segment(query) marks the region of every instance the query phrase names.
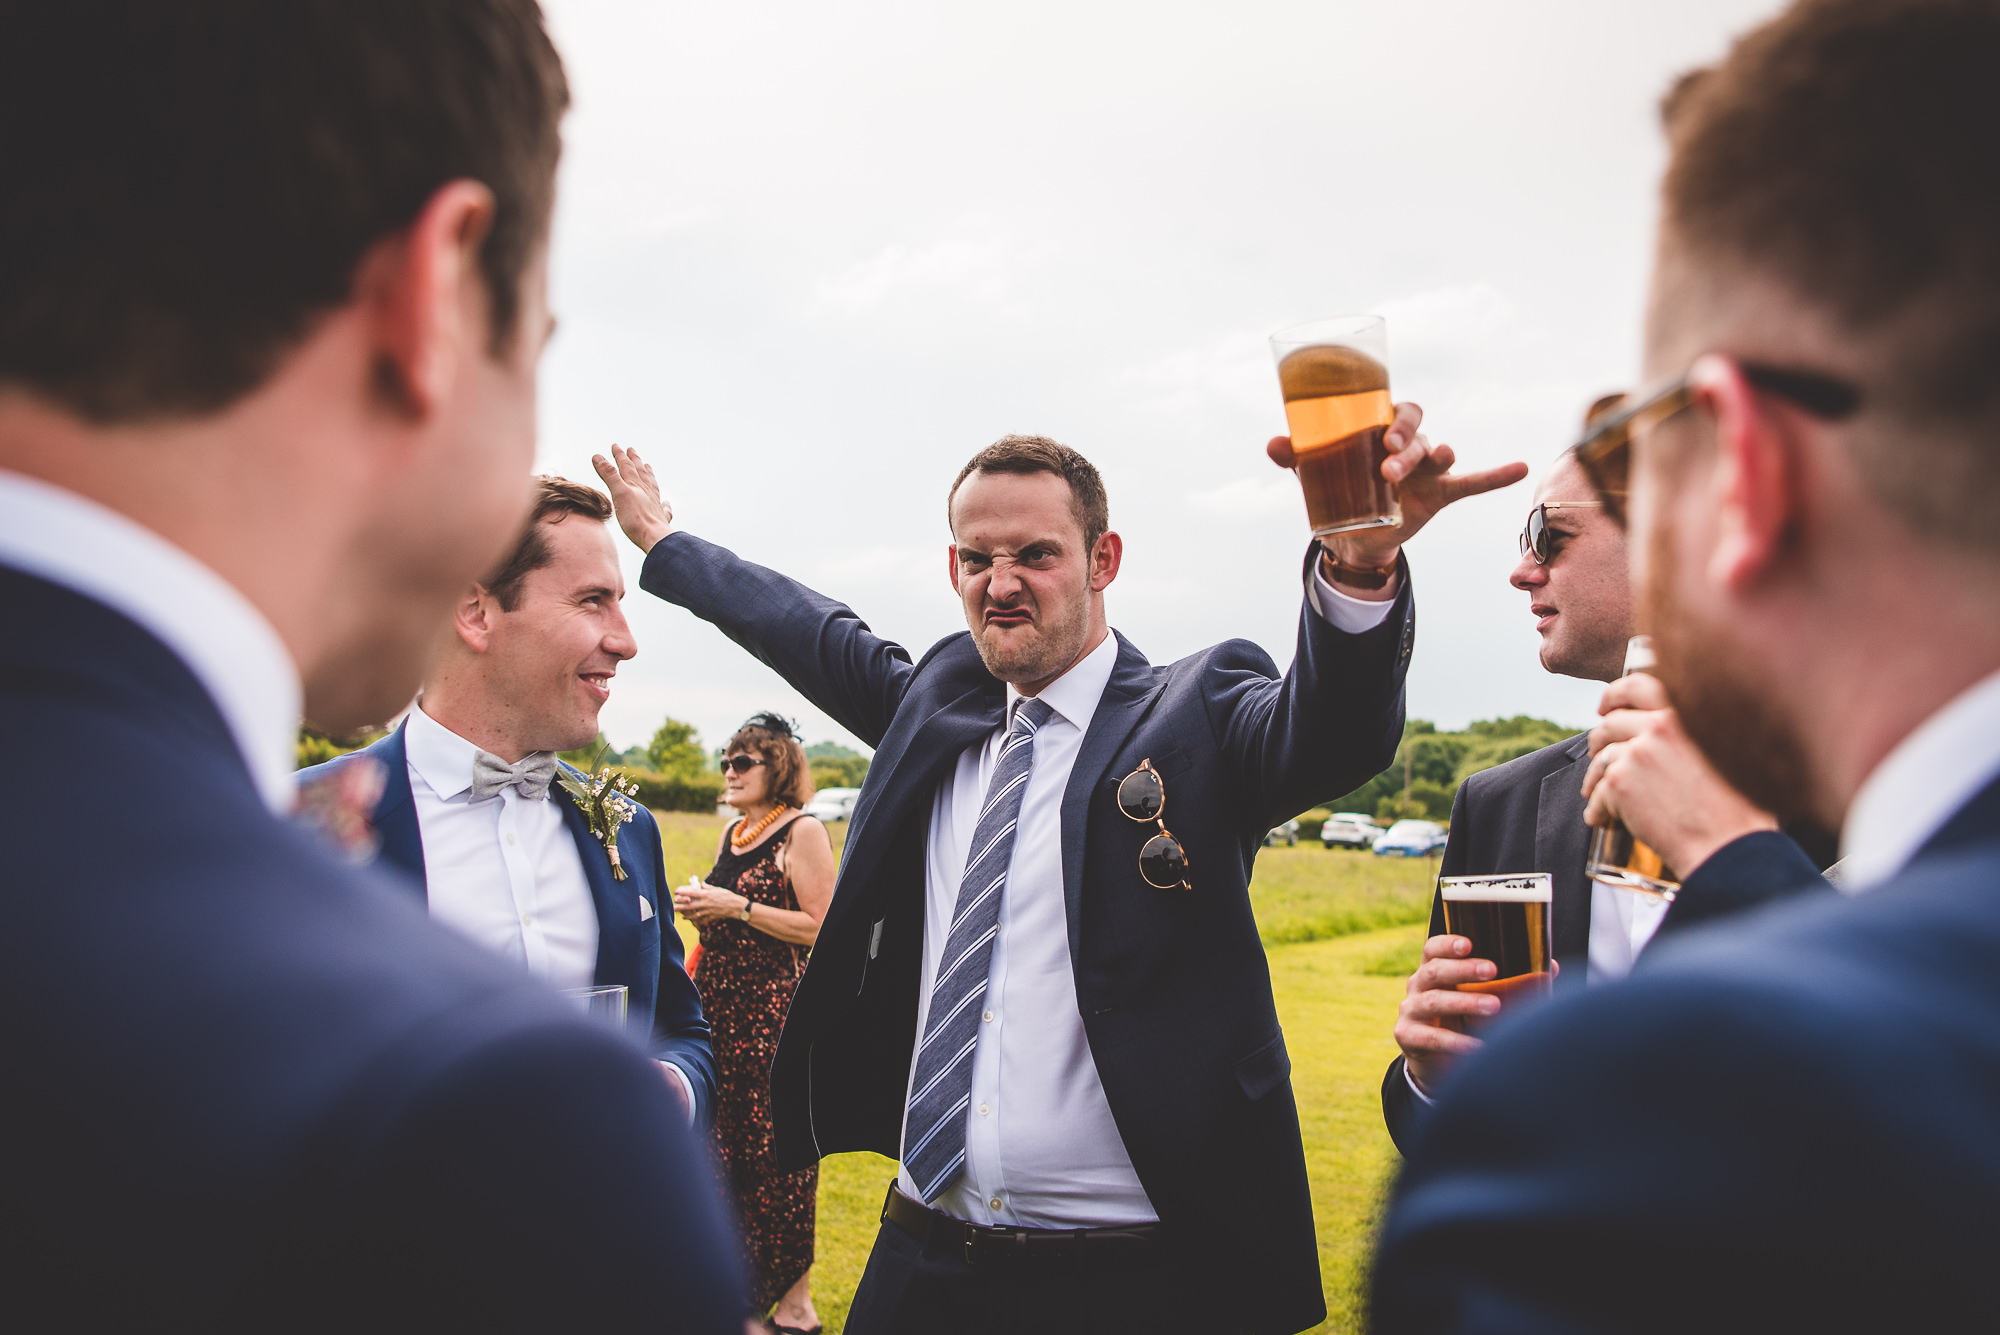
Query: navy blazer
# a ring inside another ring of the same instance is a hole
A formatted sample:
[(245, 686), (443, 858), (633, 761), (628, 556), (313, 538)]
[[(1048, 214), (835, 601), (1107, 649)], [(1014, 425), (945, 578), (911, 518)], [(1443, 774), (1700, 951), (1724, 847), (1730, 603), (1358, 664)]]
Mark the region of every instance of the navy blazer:
[(4, 1192), (15, 1225), (0, 1261), (8, 1307), (49, 1328), (103, 1330), (658, 1330), (742, 1331), (736, 1249), (703, 1160), (656, 1068), (630, 1043), (428, 919), (402, 884), (332, 857), (313, 833), (268, 811), (217, 708), (181, 661), (152, 635), (107, 607), (43, 580), (0, 567), (0, 834), (6, 931), (0, 934), (0, 1092), (10, 1133)]
[[(672, 928), (672, 898), (666, 887), (662, 845), (656, 819), (644, 806), (619, 832), (620, 859), (627, 879), (614, 879), (606, 851), (569, 793), (552, 783), (548, 800), (557, 801), (578, 850), (596, 909), (600, 936), (594, 981), (600, 986), (623, 985), (629, 989), (628, 1022), (657, 1059), (673, 1063), (687, 1075), (696, 1097), (696, 1124), (707, 1124), (716, 1094), (710, 1030), (702, 1011), (699, 994), (685, 971), (683, 942)], [(427, 903), (427, 885), (421, 833), (412, 796), (405, 745), (406, 722), (384, 738), (353, 755), (370, 756), (385, 768), (384, 790), (371, 818), (381, 842), (379, 862), (404, 874), (415, 893)], [(345, 755), (301, 772), (301, 781), (325, 774), (350, 759)], [(573, 766), (563, 765), (572, 777), (583, 777)], [(642, 899), (652, 911), (642, 918)]]
[[(1593, 884), (1585, 874), (1591, 830), (1585, 822), (1581, 786), (1590, 761), (1587, 732), (1468, 777), (1457, 790), (1440, 876), (1482, 875), (1541, 871), (1552, 876), (1551, 934), (1553, 952), (1561, 968), (1554, 988), (1562, 996), (1581, 990), (1587, 982)], [(1645, 950), (1693, 925), (1793, 894), (1833, 891), (1803, 849), (1787, 835), (1771, 832), (1746, 836), (1724, 847), (1688, 877)], [(1416, 1123), (1428, 1109), (1410, 1089), (1400, 1054), (1391, 1063), (1380, 1088), (1386, 1126), (1399, 1150), (1409, 1151)], [(1429, 935), (1445, 932), (1441, 899), (1434, 898)]]
[(1648, 953), (1630, 979), (1523, 1017), (1461, 1068), (1417, 1136), (1385, 1226), (1373, 1285), (1375, 1331), (1879, 1331), (1960, 1329), (1992, 1306), (1987, 1271), (2000, 1240), (2000, 864), (2000, 782), (1964, 807), (1895, 879), (1861, 896), (1801, 896), (1683, 932)]
[[(1246, 891), (1254, 858), (1272, 825), (1361, 783), (1390, 764), (1400, 737), (1413, 614), (1406, 570), (1402, 593), (1383, 624), (1362, 635), (1345, 634), (1303, 610), (1294, 665), (1282, 678), (1263, 649), (1238, 639), (1157, 668), (1120, 636), (1117, 661), (1074, 765), (1062, 809), (1064, 887), (1076, 994), (1095, 1065), (1126, 1149), (1156, 1211), (1247, 1331), (1293, 1332), (1322, 1320), (1324, 1308), (1299, 1124), (1265, 958)], [(640, 585), (715, 624), (877, 752), (852, 814), (835, 892), (785, 1026), (772, 1077), (778, 1154), (789, 1165), (848, 1149), (898, 1155), (919, 999), (927, 833), (934, 794), (962, 751), (1000, 726), (1006, 694), (963, 631), (939, 642), (916, 663), (837, 602), (688, 534), (671, 534), (648, 553)], [(1192, 892), (1155, 890), (1138, 875), (1138, 851), (1152, 832), (1116, 810), (1116, 783), (1148, 758), (1165, 779), (1170, 827), (1189, 852)]]

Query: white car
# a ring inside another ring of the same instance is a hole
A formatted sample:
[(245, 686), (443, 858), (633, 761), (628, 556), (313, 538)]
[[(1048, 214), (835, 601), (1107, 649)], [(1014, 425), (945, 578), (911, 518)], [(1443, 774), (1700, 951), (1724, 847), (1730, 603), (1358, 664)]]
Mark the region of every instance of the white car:
[(1330, 815), (1321, 827), (1321, 840), (1327, 849), (1344, 848), (1358, 851), (1369, 849), (1386, 831), (1371, 818), (1361, 813), (1343, 812)]
[(825, 822), (849, 820), (855, 802), (861, 790), (857, 788), (834, 787), (820, 790), (806, 807), (804, 813)]

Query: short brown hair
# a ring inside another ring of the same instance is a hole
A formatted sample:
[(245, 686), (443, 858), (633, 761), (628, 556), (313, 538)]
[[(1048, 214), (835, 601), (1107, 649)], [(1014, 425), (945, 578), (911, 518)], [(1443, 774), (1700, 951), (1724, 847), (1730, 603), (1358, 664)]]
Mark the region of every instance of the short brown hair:
[(812, 800), (815, 790), (808, 760), (801, 745), (795, 737), (779, 733), (754, 721), (742, 726), (729, 740), (722, 751), (725, 757), (739, 753), (752, 753), (764, 760), (768, 779), (767, 793), (770, 799), (801, 809)]
[(407, 226), (443, 184), (474, 179), (492, 190), (496, 210), (479, 250), (496, 354), (508, 347), (517, 326), (520, 278), (549, 225), (567, 84), (535, 0), (36, 0), (0, 0), (0, 382), (22, 386), (90, 420), (105, 423), (219, 411), (260, 385), (324, 312), (349, 300), (358, 263), (373, 244)]
[(518, 607), (521, 587), (527, 575), (549, 564), (553, 557), (546, 538), (546, 524), (561, 523), (568, 515), (577, 515), (602, 523), (611, 521), (615, 513), (609, 497), (594, 488), (552, 475), (536, 476), (536, 498), (527, 521), (512, 551), (483, 585), (509, 613)]
[(1060, 476), (1071, 488), (1072, 512), (1084, 534), (1086, 555), (1109, 528), (1108, 499), (1101, 477), (1093, 465), (1076, 451), (1047, 437), (1008, 434), (978, 452), (960, 471), (947, 496), (947, 523), (952, 524), (951, 507), (958, 489), (974, 471), (990, 474), (1028, 474), (1044, 472)]
[[(1870, 419), (1850, 433), (1858, 465), (1879, 495), (1916, 531), (1990, 549), (2000, 542), (2000, 448), (2000, 206), (2000, 4), (1993, 0), (1805, 0), (1740, 40), (1722, 63), (1679, 79), (1662, 105), (1673, 153), (1663, 186), (1666, 235), (1690, 257), (1764, 274), (1827, 315), (1870, 357), (1862, 395)], [(1911, 442), (1919, 437), (1929, 452), (1917, 458)]]

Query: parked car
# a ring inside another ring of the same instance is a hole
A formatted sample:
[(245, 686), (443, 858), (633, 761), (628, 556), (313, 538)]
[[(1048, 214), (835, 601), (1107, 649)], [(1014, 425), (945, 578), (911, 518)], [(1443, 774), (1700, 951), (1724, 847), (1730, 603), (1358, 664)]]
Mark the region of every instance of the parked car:
[(1299, 838), (1299, 823), (1296, 818), (1268, 831), (1264, 839), (1264, 847), (1272, 847), (1280, 845), (1295, 846)]
[(860, 793), (860, 788), (830, 787), (819, 791), (805, 809), (804, 814), (812, 816), (824, 822), (847, 820), (851, 815), (854, 804)]
[(1409, 857), (1426, 856), (1442, 848), (1446, 842), (1446, 831), (1438, 823), (1426, 820), (1406, 819), (1395, 822), (1372, 846), (1375, 855)]
[(1327, 849), (1344, 848), (1358, 851), (1370, 849), (1386, 830), (1364, 814), (1344, 812), (1330, 815), (1321, 827), (1321, 840)]

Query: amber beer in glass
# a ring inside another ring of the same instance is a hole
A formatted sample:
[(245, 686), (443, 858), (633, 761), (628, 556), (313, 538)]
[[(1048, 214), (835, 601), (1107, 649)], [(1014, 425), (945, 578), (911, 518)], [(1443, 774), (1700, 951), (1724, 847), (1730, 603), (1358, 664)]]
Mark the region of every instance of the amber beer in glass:
[(1313, 533), (1320, 536), (1402, 523), (1397, 488), (1382, 476), (1382, 466), (1388, 456), (1384, 436), (1393, 419), (1386, 362), (1386, 330), (1380, 316), (1348, 316), (1319, 321), (1280, 331), (1271, 338), (1299, 477)]
[(1493, 961), (1497, 975), (1490, 981), (1457, 984), (1457, 990), (1496, 994), (1506, 1005), (1547, 996), (1552, 986), (1551, 922), (1552, 877), (1548, 872), (1440, 878), (1439, 885), (1447, 933), (1470, 939), (1470, 958)]
[[(1634, 837), (1621, 819), (1593, 830), (1585, 871), (1593, 881), (1671, 901), (1681, 886), (1677, 875), (1650, 846)], [(1637, 635), (1629, 641), (1624, 674), (1654, 671), (1655, 658), (1650, 637)]]

